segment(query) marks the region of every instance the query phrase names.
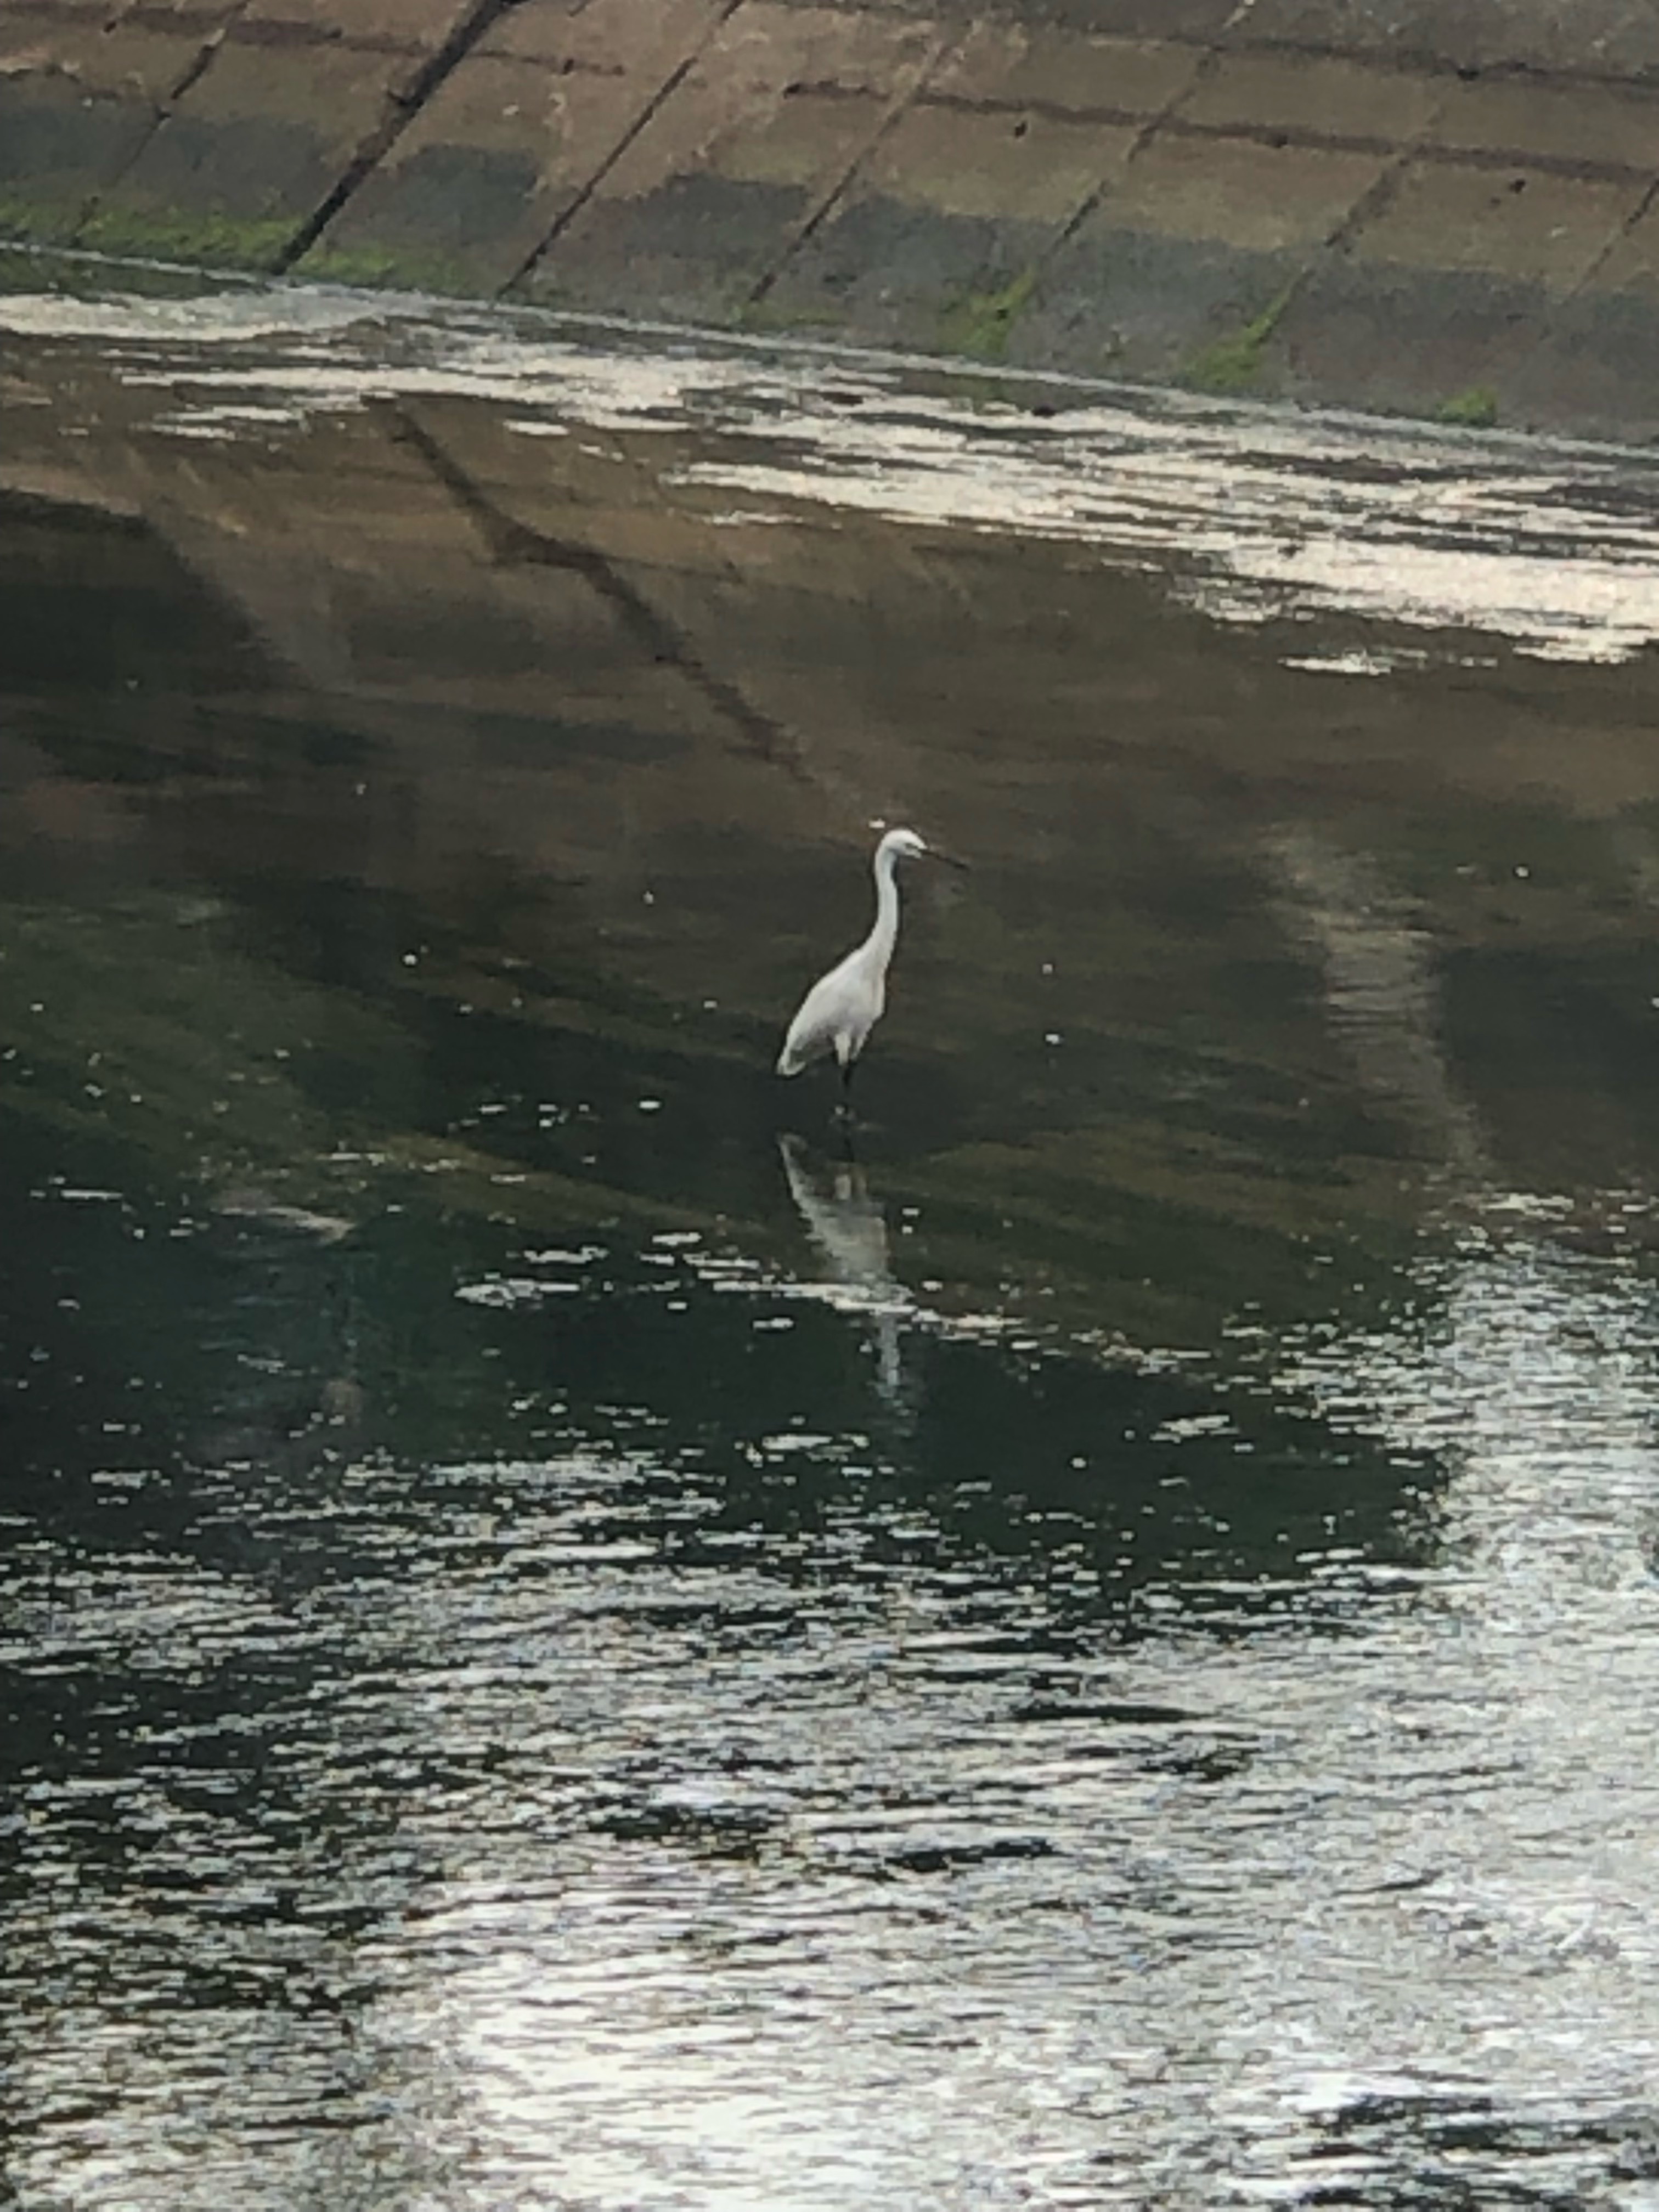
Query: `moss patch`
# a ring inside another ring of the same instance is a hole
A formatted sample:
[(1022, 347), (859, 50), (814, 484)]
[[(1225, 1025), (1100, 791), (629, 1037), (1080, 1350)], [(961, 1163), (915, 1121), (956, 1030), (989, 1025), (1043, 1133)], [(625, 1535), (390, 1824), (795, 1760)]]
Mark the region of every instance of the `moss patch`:
[(64, 244), (74, 234), (79, 217), (81, 202), (33, 200), (20, 195), (0, 195), (0, 240)]
[(389, 289), (455, 296), (485, 295), (491, 289), (453, 257), (366, 246), (316, 249), (303, 257), (295, 273), (311, 281), (369, 289)]
[(124, 295), (165, 300), (201, 300), (244, 291), (258, 280), (239, 271), (205, 272), (187, 264), (91, 256), (77, 252), (61, 251), (52, 244), (0, 242), (0, 294), (20, 291), (37, 293), (45, 289), (72, 298), (103, 299), (115, 281)]
[(1291, 303), (1295, 287), (1286, 286), (1259, 314), (1241, 329), (1217, 339), (1189, 361), (1179, 373), (1180, 381), (1199, 390), (1218, 394), (1239, 394), (1258, 389), (1266, 348)]
[(268, 270), (276, 268), (299, 226), (295, 215), (239, 219), (216, 211), (192, 214), (178, 210), (149, 210), (118, 204), (95, 209), (76, 240), (80, 246), (116, 254), (137, 253), (219, 266)]
[(1036, 270), (1026, 269), (1000, 290), (968, 293), (947, 304), (940, 314), (939, 330), (940, 343), (950, 350), (981, 362), (1001, 362), (1005, 357), (1012, 327), (1033, 295), (1037, 282)]
[(1498, 418), (1498, 405), (1496, 392), (1489, 386), (1474, 386), (1448, 398), (1437, 411), (1437, 419), (1448, 425), (1481, 428), (1495, 427)]
[(732, 319), (738, 328), (759, 333), (825, 332), (838, 331), (842, 325), (835, 312), (826, 307), (809, 304), (795, 306), (780, 302), (769, 294), (759, 298), (748, 300), (736, 308)]

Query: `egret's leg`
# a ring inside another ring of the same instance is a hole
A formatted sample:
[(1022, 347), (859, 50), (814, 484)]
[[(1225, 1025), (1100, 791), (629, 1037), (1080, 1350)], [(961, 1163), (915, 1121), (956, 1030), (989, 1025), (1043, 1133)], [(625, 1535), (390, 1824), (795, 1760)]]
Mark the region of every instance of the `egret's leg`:
[(840, 1060), (842, 1095), (836, 1109), (836, 1119), (843, 1121), (850, 1120), (852, 1115), (851, 1088), (855, 1056), (849, 1054)]

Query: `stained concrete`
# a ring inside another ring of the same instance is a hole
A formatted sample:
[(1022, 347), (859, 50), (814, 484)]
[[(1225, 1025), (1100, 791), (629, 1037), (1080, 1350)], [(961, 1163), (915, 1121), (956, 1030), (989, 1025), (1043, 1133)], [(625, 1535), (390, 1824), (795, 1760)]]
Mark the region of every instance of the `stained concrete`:
[(627, 267), (641, 302), (672, 314), (740, 319), (814, 221), (837, 198), (938, 55), (939, 38), (929, 23), (890, 22), (854, 10), (750, 0), (725, 20), (672, 95), (661, 100), (529, 272), (526, 288), (532, 297), (599, 307), (617, 304), (617, 270)]
[(92, 198), (118, 179), (156, 128), (167, 105), (200, 63), (204, 35), (194, 27), (101, 22), (88, 13), (74, 13), (47, 24), (20, 9), (0, 18), (0, 234), (64, 243), (76, 235)]
[(0, 0), (0, 236), (751, 330), (802, 330), (1008, 362), (1571, 428), (1650, 434), (1659, 310), (1651, 240), (1659, 191), (1659, 10), (1622, 0)]
[(583, 8), (572, 0), (528, 0), (492, 20), (325, 228), (302, 264), (305, 272), (365, 282), (410, 282), (443, 291), (500, 288), (514, 281), (534, 258), (556, 225), (578, 206), (650, 113), (666, 79), (688, 64), (729, 9), (729, 0), (603, 0)]

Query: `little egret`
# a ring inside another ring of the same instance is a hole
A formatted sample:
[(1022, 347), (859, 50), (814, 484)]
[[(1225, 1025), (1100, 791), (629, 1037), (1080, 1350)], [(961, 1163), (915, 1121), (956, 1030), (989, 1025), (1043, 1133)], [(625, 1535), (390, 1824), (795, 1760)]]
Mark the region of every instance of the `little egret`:
[(878, 904), (874, 923), (866, 939), (811, 988), (791, 1022), (776, 1064), (776, 1073), (790, 1077), (833, 1051), (840, 1067), (843, 1089), (843, 1111), (854, 1065), (885, 1005), (886, 978), (897, 937), (900, 906), (895, 872), (899, 860), (935, 856), (958, 868), (966, 865), (928, 845), (914, 830), (902, 828), (889, 830), (880, 838), (872, 860)]

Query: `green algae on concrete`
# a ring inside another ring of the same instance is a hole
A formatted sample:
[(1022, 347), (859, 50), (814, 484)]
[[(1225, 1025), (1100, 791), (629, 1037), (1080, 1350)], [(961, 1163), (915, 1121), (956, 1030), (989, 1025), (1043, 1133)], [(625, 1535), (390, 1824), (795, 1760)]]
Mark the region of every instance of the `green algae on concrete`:
[(68, 243), (73, 237), (89, 198), (132, 161), (155, 126), (155, 112), (145, 100), (88, 93), (79, 82), (44, 70), (7, 76), (0, 66), (0, 234), (47, 243)]
[[(769, 290), (744, 302), (732, 317), (736, 328), (757, 335), (833, 335), (837, 327), (836, 317), (829, 304), (798, 306), (781, 301)], [(556, 302), (556, 288), (544, 288), (540, 296), (550, 304)]]
[(277, 269), (396, 109), (394, 93), (410, 64), (403, 51), (356, 51), (339, 46), (259, 46), (228, 41), (216, 48), (198, 82), (161, 118), (132, 162), (100, 191), (91, 223), (77, 242), (111, 251), (163, 252), (222, 265)]
[(1447, 425), (1481, 428), (1493, 428), (1498, 421), (1498, 397), (1491, 386), (1476, 385), (1469, 387), (1447, 399), (1437, 411), (1437, 419)]
[(1222, 396), (1249, 393), (1259, 389), (1265, 350), (1288, 308), (1296, 289), (1294, 283), (1287, 287), (1244, 327), (1218, 338), (1197, 355), (1182, 371), (1180, 380), (1195, 389)]
[(295, 217), (285, 215), (240, 219), (218, 210), (197, 214), (119, 204), (94, 209), (77, 233), (77, 245), (106, 253), (151, 256), (193, 262), (207, 267), (270, 270), (277, 265), (297, 227)]
[(245, 293), (257, 287), (261, 280), (237, 270), (204, 271), (193, 264), (154, 260), (125, 260), (115, 264), (103, 257), (48, 243), (0, 238), (0, 295), (48, 291), (67, 299), (103, 300), (108, 298), (112, 268), (118, 268), (121, 295), (136, 299), (195, 301)]
[(407, 248), (375, 247), (367, 246), (313, 250), (304, 257), (296, 273), (308, 282), (374, 289), (380, 289), (459, 297), (489, 296), (489, 288), (478, 283), (477, 274), (461, 257)]
[(1000, 289), (969, 293), (946, 306), (939, 317), (939, 341), (947, 349), (975, 360), (996, 362), (1005, 359), (1012, 327), (1034, 294), (1037, 281), (1036, 270), (1028, 267)]
[(24, 193), (0, 193), (0, 240), (13, 244), (65, 244), (73, 234), (79, 219), (80, 204), (67, 207), (46, 198), (33, 198)]

